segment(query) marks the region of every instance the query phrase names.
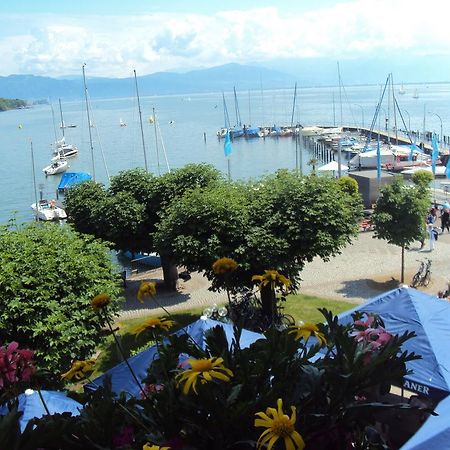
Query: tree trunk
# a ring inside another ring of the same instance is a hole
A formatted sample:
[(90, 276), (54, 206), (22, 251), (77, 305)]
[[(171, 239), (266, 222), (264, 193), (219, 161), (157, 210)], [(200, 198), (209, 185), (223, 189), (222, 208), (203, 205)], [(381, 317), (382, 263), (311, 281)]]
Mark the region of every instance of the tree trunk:
[(176, 291), (177, 287), (178, 279), (178, 272), (177, 267), (173, 263), (169, 257), (161, 255), (161, 264), (163, 272), (164, 285), (167, 289), (172, 291)]
[(401, 282), (403, 285), (404, 281), (404, 257), (405, 247), (403, 244), (401, 248), (402, 249), (401, 258)]
[(263, 313), (269, 324), (272, 324), (274, 319), (274, 314), (276, 303), (275, 293), (270, 284), (266, 284), (268, 285), (262, 287), (260, 291), (261, 297), (262, 307)]

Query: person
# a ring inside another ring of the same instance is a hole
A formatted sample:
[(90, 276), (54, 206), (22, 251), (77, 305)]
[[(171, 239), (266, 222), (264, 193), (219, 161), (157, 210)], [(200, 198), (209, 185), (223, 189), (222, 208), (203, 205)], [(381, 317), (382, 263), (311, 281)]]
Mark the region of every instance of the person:
[(437, 227), (436, 229), (432, 223), (427, 224), (427, 225), (429, 236), (430, 247), (430, 251), (432, 251), (434, 249), (434, 245), (435, 241), (437, 241), (439, 233)]
[(441, 229), (443, 234), (445, 227), (449, 233), (450, 231), (450, 212), (448, 208), (443, 208), (440, 218), (441, 220)]

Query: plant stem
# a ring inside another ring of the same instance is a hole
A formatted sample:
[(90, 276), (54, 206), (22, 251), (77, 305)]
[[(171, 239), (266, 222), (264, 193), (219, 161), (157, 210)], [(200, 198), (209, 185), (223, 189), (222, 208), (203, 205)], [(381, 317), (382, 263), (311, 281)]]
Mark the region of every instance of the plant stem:
[(109, 320), (105, 312), (104, 316), (107, 323), (111, 331), (116, 344), (122, 357), (128, 368), (129, 369), (132, 376), (139, 388), (144, 397), (149, 400), (149, 398), (146, 393), (131, 366), (129, 363), (128, 359), (125, 355), (122, 347)]

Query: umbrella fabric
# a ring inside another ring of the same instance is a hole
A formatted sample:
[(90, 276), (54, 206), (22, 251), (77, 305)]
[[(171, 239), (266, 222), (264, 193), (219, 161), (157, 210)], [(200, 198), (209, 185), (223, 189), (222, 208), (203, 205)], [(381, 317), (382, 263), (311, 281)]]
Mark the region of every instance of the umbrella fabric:
[[(18, 410), (24, 412), (19, 421), (21, 430), (23, 432), (29, 420), (36, 418), (40, 418), (47, 414), (46, 410), (43, 404), (38, 392), (29, 389), (24, 393), (19, 395), (18, 398), (19, 403)], [(74, 416), (79, 415), (80, 411), (83, 407), (80, 403), (70, 398), (63, 392), (42, 390), (41, 393), (50, 414), (54, 414), (66, 412), (70, 412)], [(7, 405), (2, 405), (0, 408), (0, 415), (6, 415), (9, 411)]]
[[(90, 390), (95, 390), (102, 386), (106, 377), (111, 377), (112, 389), (116, 394), (123, 392), (135, 397), (139, 397), (141, 391), (131, 374), (129, 369), (125, 362), (122, 362), (91, 382), (85, 385), (85, 389)], [(201, 348), (205, 348), (206, 341), (205, 340), (207, 331), (216, 326), (221, 326), (224, 330), (230, 346), (234, 335), (233, 325), (209, 319), (200, 319), (182, 329), (174, 333), (178, 335), (187, 333), (194, 342)], [(128, 362), (139, 381), (145, 379), (147, 375), (147, 370), (154, 359), (158, 357), (156, 344), (128, 359)], [(241, 348), (245, 348), (249, 346), (258, 339), (265, 338), (264, 335), (243, 329), (240, 339), (240, 344)]]
[(450, 394), (450, 361), (448, 357), (448, 342), (450, 342), (450, 302), (424, 293), (411, 288), (403, 287), (385, 293), (339, 315), (339, 322), (343, 324), (352, 322), (351, 314), (356, 311), (376, 314), (380, 316), (385, 324), (385, 328), (392, 334), (402, 334), (406, 331), (414, 331), (417, 336), (410, 339), (403, 344), (402, 349), (421, 355), (422, 359), (407, 362), (407, 369), (413, 371), (404, 377), (403, 388), (438, 401)]
[(450, 424), (449, 420), (450, 412), (450, 397), (445, 397), (434, 410), (439, 416), (434, 416), (430, 415), (420, 429), (412, 436), (410, 440), (403, 445), (400, 450), (414, 450), (445, 449), (449, 447), (450, 437)]

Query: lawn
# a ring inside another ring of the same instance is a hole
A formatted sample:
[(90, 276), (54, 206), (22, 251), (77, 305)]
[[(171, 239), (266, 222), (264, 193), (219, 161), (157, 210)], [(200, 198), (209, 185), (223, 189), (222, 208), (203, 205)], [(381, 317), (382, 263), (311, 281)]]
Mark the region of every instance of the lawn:
[[(294, 317), (296, 321), (311, 322), (316, 323), (325, 320), (317, 308), (326, 308), (336, 314), (354, 307), (353, 303), (342, 301), (321, 298), (300, 294), (288, 296), (287, 300), (283, 305), (285, 313)], [(152, 344), (145, 332), (137, 336), (132, 332), (138, 325), (145, 321), (147, 317), (140, 317), (138, 318), (118, 320), (116, 323), (120, 330), (120, 339), (121, 345), (127, 357), (137, 353)], [(105, 343), (101, 346), (99, 355), (96, 366), (96, 370), (92, 378), (94, 378), (120, 362), (122, 358), (112, 337), (109, 337)], [(199, 318), (202, 313), (202, 309), (198, 309), (182, 310), (172, 313), (171, 317), (177, 324), (175, 331), (193, 322)]]

